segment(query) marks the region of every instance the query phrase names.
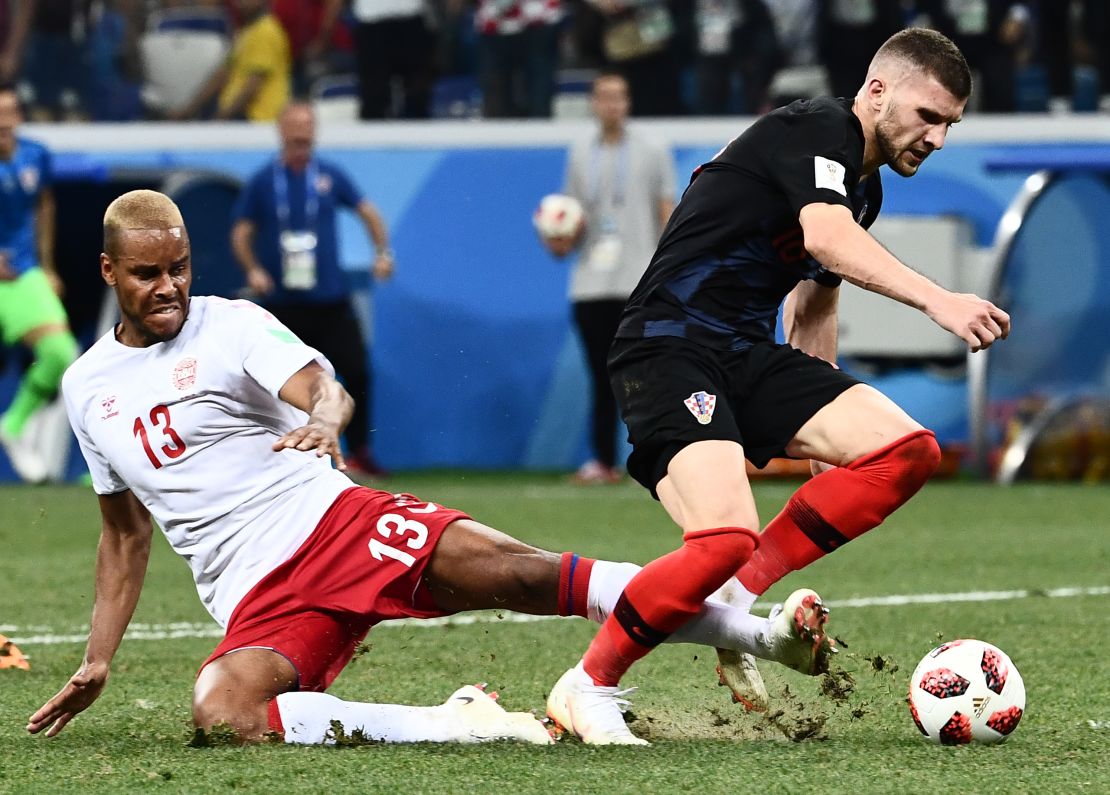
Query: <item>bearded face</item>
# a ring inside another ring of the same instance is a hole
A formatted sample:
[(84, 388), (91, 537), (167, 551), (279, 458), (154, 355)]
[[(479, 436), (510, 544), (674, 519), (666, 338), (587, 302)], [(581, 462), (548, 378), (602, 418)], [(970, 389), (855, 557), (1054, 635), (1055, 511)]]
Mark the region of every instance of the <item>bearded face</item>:
[(929, 74), (911, 73), (893, 87), (885, 106), (875, 125), (875, 140), (884, 162), (896, 173), (904, 177), (913, 176), (924, 161), (932, 152), (943, 147), (949, 127), (960, 119), (966, 100), (957, 99)]

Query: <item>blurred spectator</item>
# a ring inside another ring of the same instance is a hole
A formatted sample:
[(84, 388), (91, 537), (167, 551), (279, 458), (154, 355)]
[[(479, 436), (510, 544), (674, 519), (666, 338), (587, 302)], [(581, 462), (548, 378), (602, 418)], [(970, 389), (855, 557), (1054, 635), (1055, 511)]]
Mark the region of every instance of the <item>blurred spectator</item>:
[(784, 66), (808, 66), (818, 63), (818, 47), (817, 24), (818, 15), (817, 0), (767, 0), (775, 27)]
[(588, 0), (604, 16), (603, 49), (608, 63), (626, 78), (631, 94), (633, 113), (639, 116), (672, 116), (682, 114), (683, 106), (680, 98), (678, 41), (675, 35), (675, 18), (665, 0)]
[(360, 117), (365, 120), (392, 118), (425, 119), (429, 114), (431, 86), (434, 70), (435, 39), (428, 25), (429, 8), (424, 0), (353, 0), (352, 9), (356, 23), (355, 38), (360, 90)]
[(1110, 21), (1110, 4), (1103, 0), (1081, 0), (1079, 18), (1076, 27), (1076, 60), (1083, 65), (1089, 65), (1094, 69), (1102, 90), (1110, 89)]
[(265, 165), (248, 180), (237, 203), (231, 241), (234, 256), (246, 275), (247, 285), (258, 300), (306, 344), (322, 352), (333, 365), (356, 403), (344, 436), (348, 444), (348, 473), (383, 474), (373, 458), (369, 441), (370, 376), (363, 332), (351, 306), (352, 287), (338, 260), (338, 210), (344, 206), (356, 212), (373, 241), (377, 253), (370, 272), (376, 280), (390, 279), (394, 266), (386, 226), (376, 207), (360, 193), (343, 169), (314, 155), (315, 119), (311, 104), (294, 101), (282, 112), (278, 127), (282, 145), (278, 158)]
[(26, 89), (25, 96), (30, 118), (39, 121), (87, 118), (89, 97), (91, 0), (20, 0), (14, 7), (7, 44), (0, 60), (0, 80), (7, 81), (20, 75)]
[(325, 74), (341, 71), (349, 71), (352, 67), (353, 40), (350, 32), (341, 18), (345, 0), (272, 0), (272, 12), (284, 29), (288, 37), (293, 64), (293, 85), (295, 94), (306, 95), (313, 80)]
[[(769, 111), (768, 88), (781, 59), (774, 22), (764, 0), (697, 0), (695, 21), (697, 36), (697, 113), (713, 115), (736, 113), (751, 114)], [(739, 102), (733, 99), (738, 92)]]
[(918, 0), (918, 10), (926, 16), (922, 21), (945, 34), (959, 46), (976, 77), (976, 89), (972, 99), (983, 112), (1005, 112), (1014, 110), (1015, 70), (1017, 57), (1028, 61), (1031, 54), (1028, 26), (1029, 19), (1027, 5), (1009, 0)]
[(867, 71), (872, 56), (888, 37), (903, 28), (903, 13), (899, 0), (825, 0), (820, 5), (818, 19), (821, 58), (827, 66), (832, 95), (846, 97), (855, 95)]
[(215, 72), (185, 107), (171, 114), (170, 119), (181, 120), (206, 115), (213, 100), (217, 99), (215, 119), (245, 119), (257, 122), (274, 121), (289, 100), (292, 63), (289, 40), (282, 26), (271, 12), (269, 0), (237, 0), (237, 8), (245, 25), (236, 35), (226, 63)]
[(623, 478), (616, 461), (617, 407), (607, 372), (606, 358), (627, 300), (642, 275), (674, 206), (675, 180), (672, 155), (662, 144), (626, 124), (629, 113), (629, 87), (620, 74), (603, 73), (594, 80), (590, 104), (599, 125), (572, 145), (567, 164), (564, 191), (580, 201), (585, 211), (585, 227), (573, 238), (549, 238), (544, 241), (553, 254), (565, 257), (576, 245), (581, 247), (569, 285), (574, 319), (582, 342), (591, 379), (593, 408), (591, 430), (593, 456), (574, 475), (579, 484), (616, 483)]
[[(475, 27), (477, 34), (478, 81), (483, 94), (484, 115), (488, 118), (550, 117), (558, 58), (558, 27), (565, 13), (562, 0), (476, 0)], [(448, 0), (448, 7), (453, 14), (460, 14), (465, 0)]]

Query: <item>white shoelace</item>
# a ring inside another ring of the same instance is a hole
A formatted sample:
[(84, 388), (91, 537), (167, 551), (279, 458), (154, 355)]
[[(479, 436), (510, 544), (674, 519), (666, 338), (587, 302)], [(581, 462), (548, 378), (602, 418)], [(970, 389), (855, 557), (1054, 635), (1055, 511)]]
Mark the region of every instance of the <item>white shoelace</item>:
[[(591, 720), (602, 729), (611, 734), (632, 734), (623, 720), (622, 714), (632, 703), (623, 696), (630, 696), (638, 689), (634, 687), (622, 689), (612, 686), (604, 686), (580, 684), (581, 694), (589, 697), (587, 703), (583, 705), (589, 712)], [(612, 705), (618, 707), (615, 711), (611, 709)]]

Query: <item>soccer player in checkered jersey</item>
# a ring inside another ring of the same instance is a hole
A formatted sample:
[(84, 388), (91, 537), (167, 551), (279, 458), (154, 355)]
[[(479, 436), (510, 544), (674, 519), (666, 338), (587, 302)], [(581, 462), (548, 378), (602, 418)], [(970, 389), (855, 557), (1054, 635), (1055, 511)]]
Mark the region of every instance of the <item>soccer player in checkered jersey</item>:
[[(620, 680), (631, 665), (697, 614), (704, 599), (718, 591), (745, 609), (772, 584), (875, 527), (920, 489), (938, 465), (940, 452), (934, 437), (883, 395), (835, 368), (837, 288), (842, 279), (916, 308), (978, 351), (1009, 334), (1010, 317), (985, 299), (947, 291), (902, 264), (866, 232), (881, 206), (880, 165), (909, 178), (944, 141), (950, 126), (960, 120), (971, 88), (968, 66), (956, 46), (936, 31), (908, 29), (891, 37), (876, 54), (855, 98), (802, 100), (765, 115), (696, 172), (665, 229), (653, 259), (627, 305), (609, 357), (610, 378), (633, 444), (628, 471), (660, 501), (684, 533), (681, 548), (650, 563), (630, 583), (580, 663), (560, 679), (549, 696), (548, 714), (588, 742), (641, 744), (622, 721)], [(812, 460), (814, 474), (761, 533), (744, 458), (761, 468), (776, 455)], [(782, 612), (814, 640), (809, 653), (787, 664), (811, 675), (824, 667), (831, 646), (825, 631), (827, 611), (814, 591), (798, 590), (785, 601)], [(753, 660), (730, 654), (721, 656), (720, 677), (746, 705), (766, 708), (766, 691)], [(782, 305), (787, 345), (775, 344), (775, 322)]]
[[(30, 718), (27, 730), (53, 736), (99, 696), (142, 589), (152, 533), (151, 516), (192, 570), (199, 596), (226, 634), (196, 678), (193, 714), (198, 728), (227, 724), (248, 742), (273, 731), (296, 743), (325, 743), (333, 721), (381, 741), (477, 741), (503, 738), (548, 744), (549, 732), (529, 713), (507, 713), (475, 687), (464, 687), (441, 706), (421, 707), (345, 702), (324, 693), (372, 625), (389, 618), (443, 616), (457, 611), (496, 607), (536, 614), (580, 615), (602, 623), (639, 567), (538, 550), (435, 503), (354, 485), (346, 476), (338, 438), (351, 414), (352, 400), (332, 375), (329, 363), (256, 304), (190, 295), (191, 271), (189, 239), (179, 211), (168, 197), (152, 191), (134, 191), (117, 198), (106, 211), (101, 275), (117, 296), (122, 320), (67, 371), (62, 386), (69, 417), (90, 470), (103, 517), (96, 571), (96, 596), (84, 662), (64, 687)], [(676, 640), (721, 646), (771, 659), (801, 652), (808, 642), (786, 622), (758, 618), (711, 600)]]

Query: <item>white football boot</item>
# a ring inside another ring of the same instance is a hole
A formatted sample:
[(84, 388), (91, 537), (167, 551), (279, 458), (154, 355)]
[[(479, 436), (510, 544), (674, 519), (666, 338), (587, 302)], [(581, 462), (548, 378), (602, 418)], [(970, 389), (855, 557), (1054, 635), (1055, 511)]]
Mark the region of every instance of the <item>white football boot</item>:
[(488, 693), (476, 686), (467, 685), (454, 692), (444, 704), (463, 733), (458, 742), (475, 743), (502, 740), (516, 740), (532, 744), (547, 745), (553, 744), (554, 740), (547, 728), (530, 712), (507, 712), (497, 702), (497, 693)]
[(767, 658), (806, 675), (813, 676), (829, 671), (829, 658), (838, 652), (833, 641), (827, 634), (826, 629), (829, 613), (817, 593), (809, 589), (799, 589), (790, 594), (784, 603), (773, 608), (769, 617), (770, 623), (766, 634)]
[[(838, 651), (824, 629), (830, 613), (816, 592), (808, 589), (800, 589), (790, 594), (785, 603), (773, 606), (769, 619), (769, 625), (764, 637), (765, 653), (760, 656), (810, 676), (818, 675), (828, 671), (830, 657)], [(717, 648), (719, 682), (731, 691), (734, 702), (742, 704), (748, 711), (765, 712), (769, 707), (770, 699), (754, 657), (750, 654)]]
[(755, 658), (750, 654), (728, 649), (717, 648), (718, 664), (716, 668), (719, 678), (719, 684), (728, 688), (731, 692), (733, 702), (741, 704), (746, 711), (766, 712), (770, 704), (769, 695), (760, 672), (757, 668)]
[(580, 663), (567, 671), (557, 682), (550, 692), (547, 703), (547, 714), (557, 725), (579, 737), (585, 744), (606, 745), (650, 745), (647, 741), (637, 737), (630, 731), (624, 721), (622, 713), (631, 703), (623, 697), (635, 692), (635, 688), (621, 689), (615, 687), (595, 685)]

